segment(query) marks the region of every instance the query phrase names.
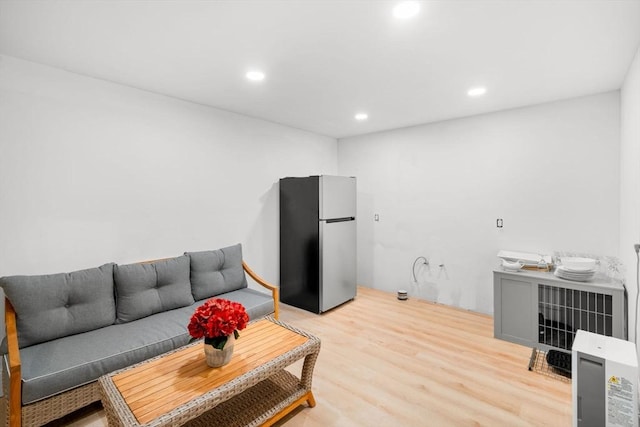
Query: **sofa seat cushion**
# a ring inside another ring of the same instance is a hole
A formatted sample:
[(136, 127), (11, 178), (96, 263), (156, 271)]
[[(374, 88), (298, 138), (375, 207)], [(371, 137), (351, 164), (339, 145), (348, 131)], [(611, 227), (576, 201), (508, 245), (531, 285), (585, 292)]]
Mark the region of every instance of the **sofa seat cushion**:
[(272, 296), (263, 292), (248, 288), (244, 288), (239, 290), (234, 291), (215, 296), (215, 298), (222, 298), (241, 303), (245, 308), (251, 321), (274, 313), (274, 302)]
[[(187, 344), (191, 338), (187, 331), (187, 325), (196, 308), (204, 303), (205, 299), (188, 306), (156, 314), (127, 323), (111, 325), (100, 329), (58, 339), (24, 348), (20, 350), (22, 365), (23, 387), (22, 392), (23, 404), (28, 404), (94, 381), (103, 375), (161, 354)], [(274, 312), (273, 301), (270, 295), (252, 289), (247, 288), (216, 296), (242, 303), (252, 320)]]
[(106, 264), (100, 267), (66, 273), (32, 276), (13, 276), (0, 278), (0, 285), (16, 311), (19, 344), (20, 348), (114, 324), (116, 311), (114, 296), (113, 269), (114, 264)]
[(21, 349), (23, 388), (23, 404), (28, 404), (91, 382), (105, 374), (131, 365), (171, 350), (187, 343), (190, 339), (186, 327), (192, 311), (191, 306), (161, 313), (128, 323), (114, 325), (88, 332), (58, 339)]
[(117, 303), (117, 323), (123, 323), (128, 322), (157, 313), (181, 307), (188, 306), (194, 303), (194, 299), (191, 293), (190, 274), (190, 257), (184, 256), (154, 262), (114, 266), (114, 275)]
[(186, 252), (190, 259), (190, 267), (191, 271), (190, 276), (192, 291), (195, 300), (200, 300), (247, 287), (248, 286), (242, 265), (242, 253), (241, 244), (231, 246), (217, 250), (197, 252)]

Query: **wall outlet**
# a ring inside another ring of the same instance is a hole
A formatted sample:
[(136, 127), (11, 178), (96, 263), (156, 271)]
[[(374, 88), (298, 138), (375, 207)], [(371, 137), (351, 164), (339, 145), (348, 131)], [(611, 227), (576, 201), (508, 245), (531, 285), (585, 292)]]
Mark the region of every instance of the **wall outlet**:
[(503, 220), (502, 218), (499, 218), (496, 220), (496, 224), (497, 228), (503, 228)]

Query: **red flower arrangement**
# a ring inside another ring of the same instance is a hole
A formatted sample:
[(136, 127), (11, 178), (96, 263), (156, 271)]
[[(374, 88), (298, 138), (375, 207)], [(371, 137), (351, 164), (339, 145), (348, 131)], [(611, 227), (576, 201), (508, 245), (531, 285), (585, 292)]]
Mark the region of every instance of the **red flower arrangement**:
[(239, 337), (238, 331), (245, 328), (249, 320), (249, 318), (243, 305), (239, 303), (219, 298), (212, 298), (196, 309), (190, 320), (188, 327), (189, 334), (195, 339), (199, 339), (204, 337), (205, 344), (210, 344), (219, 349), (223, 349), (227, 341), (227, 337), (233, 333), (236, 339)]

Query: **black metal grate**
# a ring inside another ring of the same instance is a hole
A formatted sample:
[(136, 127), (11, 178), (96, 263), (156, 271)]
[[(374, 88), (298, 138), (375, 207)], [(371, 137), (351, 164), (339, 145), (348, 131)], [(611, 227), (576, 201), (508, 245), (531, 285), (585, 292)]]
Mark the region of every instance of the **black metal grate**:
[(564, 382), (571, 382), (571, 375), (564, 371), (559, 370), (548, 364), (547, 360), (547, 353), (543, 351), (538, 350), (534, 348), (531, 355), (529, 366), (529, 370)]
[(570, 351), (577, 330), (580, 329), (612, 337), (613, 316), (612, 309), (612, 296), (600, 293), (576, 290), (546, 285), (538, 285), (538, 299), (539, 319), (538, 328), (539, 334), (538, 343)]

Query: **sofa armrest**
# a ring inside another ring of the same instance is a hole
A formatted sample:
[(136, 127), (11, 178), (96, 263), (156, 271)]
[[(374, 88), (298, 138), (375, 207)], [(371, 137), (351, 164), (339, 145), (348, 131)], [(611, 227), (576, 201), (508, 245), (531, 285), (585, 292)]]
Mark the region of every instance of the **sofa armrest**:
[(243, 268), (250, 277), (256, 282), (270, 291), (271, 291), (274, 302), (274, 318), (277, 319), (279, 318), (279, 288), (263, 279), (250, 269), (246, 263), (242, 261)]
[(9, 377), (9, 395), (8, 397), (9, 403), (8, 407), (9, 411), (9, 425), (12, 427), (17, 427), (21, 425), (21, 362), (20, 358), (15, 310), (8, 298), (5, 298), (5, 321), (7, 345), (7, 353)]

